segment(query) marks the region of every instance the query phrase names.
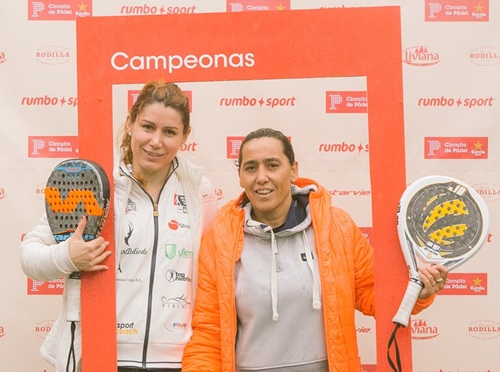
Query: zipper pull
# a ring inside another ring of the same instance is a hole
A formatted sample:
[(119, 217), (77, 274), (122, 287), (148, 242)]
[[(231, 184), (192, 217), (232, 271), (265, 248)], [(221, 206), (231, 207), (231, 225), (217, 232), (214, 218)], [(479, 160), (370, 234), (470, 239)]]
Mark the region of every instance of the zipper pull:
[(158, 204), (156, 203), (154, 203), (153, 206), (154, 209), (153, 214), (154, 217), (158, 217), (159, 214), (158, 209)]

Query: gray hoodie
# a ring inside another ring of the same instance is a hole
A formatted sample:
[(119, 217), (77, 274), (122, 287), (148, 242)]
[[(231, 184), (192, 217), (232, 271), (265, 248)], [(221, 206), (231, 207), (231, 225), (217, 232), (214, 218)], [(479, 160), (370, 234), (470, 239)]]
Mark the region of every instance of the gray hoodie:
[(248, 202), (245, 206), (244, 247), (240, 261), (236, 262), (235, 275), (236, 307), (238, 318), (238, 330), (236, 346), (236, 355), (238, 371), (302, 371), (317, 372), (328, 371), (327, 356), (324, 335), (323, 316), (321, 306), (321, 292), (318, 267), (315, 257), (313, 232), (309, 210), (309, 193), (317, 188), (313, 185), (303, 189), (292, 185), (292, 202), (284, 225), (274, 229), (251, 218), (252, 205)]

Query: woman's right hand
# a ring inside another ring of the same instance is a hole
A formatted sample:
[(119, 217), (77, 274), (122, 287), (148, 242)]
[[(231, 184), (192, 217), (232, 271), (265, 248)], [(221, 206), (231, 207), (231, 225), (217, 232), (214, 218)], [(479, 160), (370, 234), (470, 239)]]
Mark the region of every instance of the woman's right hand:
[(89, 241), (85, 241), (83, 238), (83, 233), (86, 226), (87, 219), (83, 216), (80, 220), (78, 225), (74, 233), (68, 240), (70, 258), (75, 266), (81, 271), (94, 271), (107, 270), (108, 266), (100, 264), (113, 252), (105, 250), (110, 243), (101, 236)]

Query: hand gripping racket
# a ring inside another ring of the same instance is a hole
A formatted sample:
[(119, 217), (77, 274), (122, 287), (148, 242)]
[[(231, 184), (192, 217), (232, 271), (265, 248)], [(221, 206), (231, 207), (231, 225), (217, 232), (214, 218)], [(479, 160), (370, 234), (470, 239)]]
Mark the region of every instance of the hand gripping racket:
[[(51, 173), (47, 182), (45, 190), (45, 207), (49, 226), (57, 243), (67, 240), (75, 231), (82, 216), (86, 216), (87, 222), (82, 238), (87, 241), (95, 239), (100, 235), (105, 223), (109, 206), (110, 192), (109, 180), (103, 168), (97, 163), (82, 159), (69, 159), (58, 164)], [(73, 346), (75, 323), (80, 321), (80, 272), (73, 272), (69, 277), (66, 284), (67, 306), (67, 321), (71, 321), (72, 340), (67, 367), (68, 372), (71, 359), (73, 362), (73, 371), (76, 367), (75, 352)]]
[(439, 264), (447, 267), (450, 272), (467, 261), (478, 252), (485, 242), (489, 228), (489, 212), (485, 202), (477, 192), (465, 183), (450, 177), (433, 175), (420, 178), (407, 187), (400, 199), (397, 215), (397, 229), (402, 251), (409, 271), (410, 280), (400, 306), (393, 320), (396, 328), (390, 341), (389, 347), (394, 340), (396, 330), (401, 326), (406, 327), (412, 311), (421, 290), (425, 286), (418, 276), (417, 257), (423, 262), (429, 264)]

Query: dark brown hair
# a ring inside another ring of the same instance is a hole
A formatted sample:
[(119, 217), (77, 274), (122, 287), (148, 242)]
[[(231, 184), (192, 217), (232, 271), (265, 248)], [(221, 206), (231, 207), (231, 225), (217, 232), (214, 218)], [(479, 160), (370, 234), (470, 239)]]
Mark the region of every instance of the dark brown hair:
[(269, 128), (261, 128), (256, 130), (249, 133), (243, 140), (239, 150), (238, 161), (237, 159), (236, 165), (239, 171), (241, 165), (242, 159), (242, 151), (245, 144), (249, 141), (253, 139), (261, 138), (266, 137), (278, 139), (281, 143), (283, 148), (283, 153), (287, 157), (291, 166), (295, 163), (295, 156), (293, 148), (291, 143), (287, 137), (280, 131)]

